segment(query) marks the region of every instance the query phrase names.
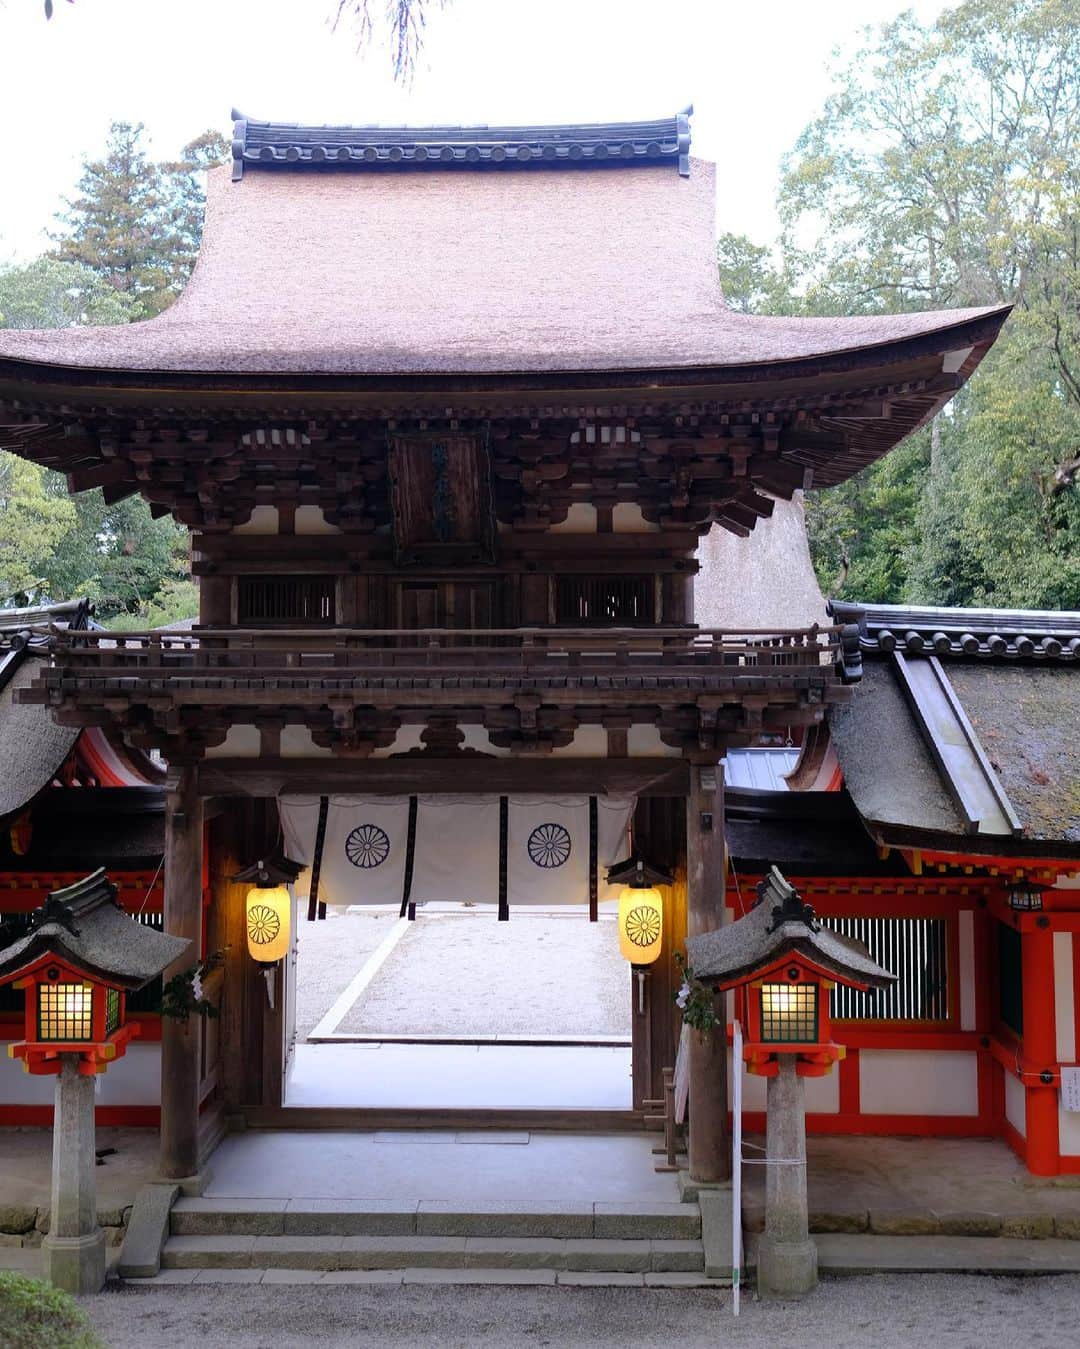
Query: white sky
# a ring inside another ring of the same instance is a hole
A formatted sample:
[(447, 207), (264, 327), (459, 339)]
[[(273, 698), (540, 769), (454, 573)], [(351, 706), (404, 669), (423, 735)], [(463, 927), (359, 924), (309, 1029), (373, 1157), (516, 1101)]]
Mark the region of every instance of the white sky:
[[(0, 0), (0, 126), (7, 128), (0, 206), (0, 262), (29, 259), (49, 245), (45, 235), (64, 196), (71, 193), (83, 156), (101, 152), (108, 124), (115, 120), (144, 121), (154, 157), (166, 158), (208, 127), (231, 133), (230, 108), (236, 106), (254, 118), (315, 122), (549, 122), (664, 116), (694, 102), (693, 151), (721, 165), (717, 226), (769, 242), (777, 231), (774, 203), (780, 158), (821, 104), (829, 88), (826, 67), (833, 47), (853, 43), (862, 24), (885, 22), (907, 7), (903, 0), (452, 0), (429, 18), (425, 48), (411, 86), (394, 85), (387, 48), (380, 44), (358, 55), (352, 31), (331, 32), (327, 21), (334, 0), (56, 0), (53, 21), (44, 21), (42, 0)], [(908, 0), (921, 19), (930, 20), (953, 0)]]

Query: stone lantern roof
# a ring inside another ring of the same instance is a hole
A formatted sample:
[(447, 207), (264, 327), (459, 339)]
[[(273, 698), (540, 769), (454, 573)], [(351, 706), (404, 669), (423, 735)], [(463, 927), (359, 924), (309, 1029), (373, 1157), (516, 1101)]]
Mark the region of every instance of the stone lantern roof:
[(50, 893), (45, 904), (34, 913), (30, 932), (0, 952), (0, 983), (7, 982), (27, 966), (50, 954), (83, 970), (106, 985), (132, 992), (145, 985), (185, 952), (191, 943), (185, 939), (161, 933), (132, 919), (116, 903), (116, 890), (102, 867), (80, 881)]
[(748, 981), (754, 974), (789, 954), (801, 956), (841, 982), (863, 986), (884, 987), (895, 981), (896, 976), (876, 963), (864, 945), (821, 925), (810, 906), (803, 903), (799, 895), (774, 865), (766, 878), (758, 887), (758, 904), (747, 914), (730, 925), (687, 939), (688, 961), (697, 979), (720, 988)]

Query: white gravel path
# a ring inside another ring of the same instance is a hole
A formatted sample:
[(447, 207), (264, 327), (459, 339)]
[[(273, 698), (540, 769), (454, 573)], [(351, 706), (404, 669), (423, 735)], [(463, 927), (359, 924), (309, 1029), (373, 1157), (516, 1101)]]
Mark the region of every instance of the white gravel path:
[(629, 969), (619, 953), (615, 922), (606, 919), (592, 925), (581, 914), (518, 913), (502, 924), (488, 911), (469, 913), (421, 913), (337, 1031), (368, 1034), (535, 1035), (630, 1035), (631, 994)]
[(440, 1349), (518, 1349), (524, 1345), (575, 1349), (656, 1349), (657, 1345), (686, 1349), (801, 1349), (822, 1344), (841, 1349), (1009, 1349), (1021, 1343), (1034, 1349), (1062, 1349), (1076, 1344), (1080, 1278), (1073, 1276), (1022, 1279), (962, 1276), (869, 1276), (825, 1282), (800, 1303), (760, 1304), (744, 1294), (741, 1318), (732, 1319), (729, 1292), (611, 1288), (520, 1288), (441, 1286), (370, 1287), (202, 1285), (141, 1288), (134, 1286), (80, 1300), (111, 1349), (287, 1349), (430, 1346)]
[(296, 1034), (301, 1042), (315, 1027), (371, 954), (386, 937), (398, 918), (397, 912), (388, 910), (369, 914), (340, 913), (330, 910), (325, 920), (310, 922), (302, 918), (297, 927), (298, 960), (296, 986)]

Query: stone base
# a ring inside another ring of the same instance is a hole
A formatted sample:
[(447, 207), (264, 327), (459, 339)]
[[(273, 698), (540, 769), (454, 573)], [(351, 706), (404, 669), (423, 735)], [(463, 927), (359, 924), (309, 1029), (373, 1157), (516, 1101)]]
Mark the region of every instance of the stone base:
[(809, 1239), (796, 1243), (775, 1241), (763, 1234), (758, 1245), (757, 1256), (757, 1290), (760, 1298), (798, 1298), (816, 1288), (818, 1257), (815, 1242)]
[(42, 1241), (42, 1265), (44, 1277), (56, 1287), (72, 1294), (80, 1295), (100, 1292), (105, 1285), (106, 1273), (106, 1245), (104, 1232), (98, 1227), (92, 1233), (77, 1237), (63, 1237), (48, 1235)]
[(204, 1166), (198, 1173), (183, 1177), (168, 1177), (163, 1174), (159, 1174), (150, 1181), (151, 1184), (162, 1186), (177, 1187), (184, 1197), (193, 1198), (201, 1197), (204, 1193), (212, 1178), (213, 1173), (211, 1167)]

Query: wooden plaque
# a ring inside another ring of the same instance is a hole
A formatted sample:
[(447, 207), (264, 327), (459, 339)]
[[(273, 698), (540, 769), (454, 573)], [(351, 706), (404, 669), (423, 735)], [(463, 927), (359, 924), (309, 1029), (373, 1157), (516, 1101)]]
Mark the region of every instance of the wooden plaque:
[(490, 458), (486, 444), (480, 436), (454, 433), (443, 435), (394, 435), (390, 436), (389, 467), (395, 539), (395, 553), (397, 565), (495, 562), (495, 526), (492, 503)]

